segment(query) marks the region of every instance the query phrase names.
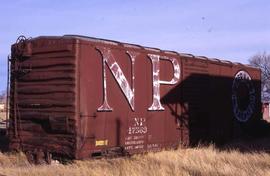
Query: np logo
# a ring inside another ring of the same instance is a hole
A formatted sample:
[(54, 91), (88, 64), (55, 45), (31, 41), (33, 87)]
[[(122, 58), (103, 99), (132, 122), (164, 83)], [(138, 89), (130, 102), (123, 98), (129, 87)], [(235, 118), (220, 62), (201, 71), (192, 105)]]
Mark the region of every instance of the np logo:
[(235, 76), (232, 87), (232, 103), (234, 116), (241, 122), (246, 122), (252, 115), (254, 111), (255, 107), (255, 90), (250, 76), (247, 72), (243, 71), (239, 71)]
[[(109, 48), (100, 47), (95, 48), (99, 51), (102, 57), (103, 65), (103, 104), (96, 110), (101, 111), (113, 111), (113, 108), (109, 104), (107, 96), (107, 76), (106, 65), (107, 65), (116, 81), (121, 89), (132, 110), (135, 111), (135, 87), (134, 82), (135, 78), (134, 69), (135, 65), (135, 61), (139, 53), (132, 51), (126, 51), (127, 56), (131, 63), (131, 75), (132, 79), (131, 84), (127, 81), (127, 79), (122, 70), (118, 64), (112, 52)], [(148, 54), (147, 56), (150, 60), (152, 65), (152, 78), (153, 82), (152, 84), (153, 88), (152, 101), (152, 105), (147, 109), (150, 111), (160, 111), (165, 110), (160, 101), (160, 86), (165, 84), (168, 85), (174, 85), (178, 83), (180, 79), (180, 65), (177, 59), (169, 57), (152, 54)], [(160, 60), (164, 60), (169, 61), (172, 65), (173, 73), (171, 81), (160, 80)]]

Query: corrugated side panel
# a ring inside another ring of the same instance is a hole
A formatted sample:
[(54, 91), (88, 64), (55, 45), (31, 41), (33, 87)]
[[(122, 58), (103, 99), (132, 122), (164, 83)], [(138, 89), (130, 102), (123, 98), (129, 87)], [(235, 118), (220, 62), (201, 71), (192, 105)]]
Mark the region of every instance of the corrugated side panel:
[(33, 151), (37, 149), (44, 150), (54, 153), (66, 154), (72, 156), (74, 152), (75, 140), (75, 92), (75, 53), (71, 44), (65, 44), (66, 41), (60, 40), (55, 41), (51, 39), (37, 39), (27, 44), (31, 46), (31, 55), (23, 61), (21, 61), (13, 55), (13, 60), (11, 68), (11, 105), (10, 116), (11, 124), (10, 128), (11, 148), (20, 148), (27, 151)]
[[(151, 59), (149, 58), (149, 54), (157, 55), (163, 58), (165, 57), (174, 58), (178, 61), (180, 67), (180, 58), (176, 55), (160, 53), (156, 51), (103, 44), (89, 42), (87, 45), (80, 45), (80, 110), (79, 129), (78, 136), (81, 135), (78, 144), (79, 158), (85, 158), (91, 156), (96, 156), (102, 153), (113, 153), (115, 150), (120, 153), (122, 149), (126, 152), (131, 154), (149, 151), (157, 151), (166, 148), (174, 148), (185, 138), (186, 130), (183, 134), (180, 140), (180, 130), (177, 123), (180, 113), (180, 106), (178, 100), (179, 96), (178, 89), (173, 89), (177, 92), (170, 93), (170, 90), (177, 86), (176, 84), (172, 85), (168, 85), (162, 84), (160, 90), (160, 98), (165, 110), (149, 110), (153, 102), (153, 75)], [(114, 75), (113, 76), (111, 66), (105, 65), (103, 68), (102, 60), (110, 57), (114, 57), (114, 66), (118, 65), (130, 86), (134, 88), (134, 110), (132, 110), (130, 105)], [(160, 79), (168, 81), (172, 79), (174, 75), (174, 65), (169, 61), (163, 59), (160, 63)], [(108, 103), (112, 110), (104, 110), (100, 109), (104, 99), (105, 91)], [(130, 57), (127, 53), (137, 53), (134, 62), (133, 67)], [(111, 54), (109, 56), (103, 57), (106, 52)], [(103, 54), (97, 50), (103, 48)], [(103, 74), (105, 68), (106, 78)], [(101, 152), (107, 150), (111, 152)], [(107, 82), (105, 87), (104, 80)]]

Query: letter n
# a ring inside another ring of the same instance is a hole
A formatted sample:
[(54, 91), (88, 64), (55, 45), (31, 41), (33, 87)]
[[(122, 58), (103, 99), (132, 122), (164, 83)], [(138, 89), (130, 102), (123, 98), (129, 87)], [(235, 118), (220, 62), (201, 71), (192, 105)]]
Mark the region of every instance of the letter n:
[[(110, 49), (111, 48), (101, 47), (96, 47), (96, 49), (100, 52), (102, 56), (103, 72), (103, 104), (96, 110), (101, 111), (112, 111), (113, 109), (114, 108), (110, 107), (108, 102), (107, 95), (107, 78), (106, 65), (107, 65), (112, 74), (119, 86), (121, 90), (128, 102), (130, 107), (131, 107), (132, 111), (134, 111), (134, 97), (135, 93), (134, 84), (134, 67), (135, 57), (136, 57), (138, 53), (134, 52), (129, 52), (127, 51), (126, 53), (131, 61), (132, 67), (132, 89), (128, 82), (120, 67), (116, 61)], [(116, 97), (114, 98), (119, 98), (117, 97)]]

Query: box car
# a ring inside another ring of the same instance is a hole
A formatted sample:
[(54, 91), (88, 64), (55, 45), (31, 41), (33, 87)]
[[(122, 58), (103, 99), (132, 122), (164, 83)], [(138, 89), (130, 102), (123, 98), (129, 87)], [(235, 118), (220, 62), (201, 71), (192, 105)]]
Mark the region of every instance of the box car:
[(152, 151), (156, 151), (166, 148), (175, 148), (180, 145), (195, 145), (201, 142), (209, 142), (222, 143), (254, 130), (252, 126), (259, 117), (261, 112), (260, 97), (260, 70), (249, 66), (231, 62), (179, 53), (112, 41), (81, 36), (67, 35), (58, 37), (47, 36), (30, 39), (19, 38), (16, 44), (12, 45), (12, 52), (10, 60), (10, 124), (9, 128), (10, 148), (25, 151), (31, 159), (49, 159), (56, 156), (78, 159), (104, 155), (131, 154)]

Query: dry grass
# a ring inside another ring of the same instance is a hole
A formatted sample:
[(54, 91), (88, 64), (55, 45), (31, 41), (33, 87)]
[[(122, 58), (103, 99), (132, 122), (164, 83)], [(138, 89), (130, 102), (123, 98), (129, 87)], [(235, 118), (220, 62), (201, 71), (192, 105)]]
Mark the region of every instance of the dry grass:
[(260, 176), (270, 175), (270, 155), (266, 153), (241, 153), (235, 150), (229, 151), (219, 151), (212, 146), (208, 147), (189, 149), (179, 149), (175, 151), (164, 151), (156, 153), (151, 153), (144, 155), (136, 155), (129, 158), (105, 159), (95, 160), (75, 161), (71, 164), (66, 165), (58, 164), (33, 166), (29, 164), (23, 154), (4, 154), (0, 153), (0, 173), (4, 175), (13, 176), (24, 176), (22, 175), (32, 176), (36, 175), (43, 176), (54, 175), (73, 176), (98, 176), (102, 175), (111, 176), (147, 176), (170, 175), (203, 175), (208, 176), (215, 175), (253, 175)]

